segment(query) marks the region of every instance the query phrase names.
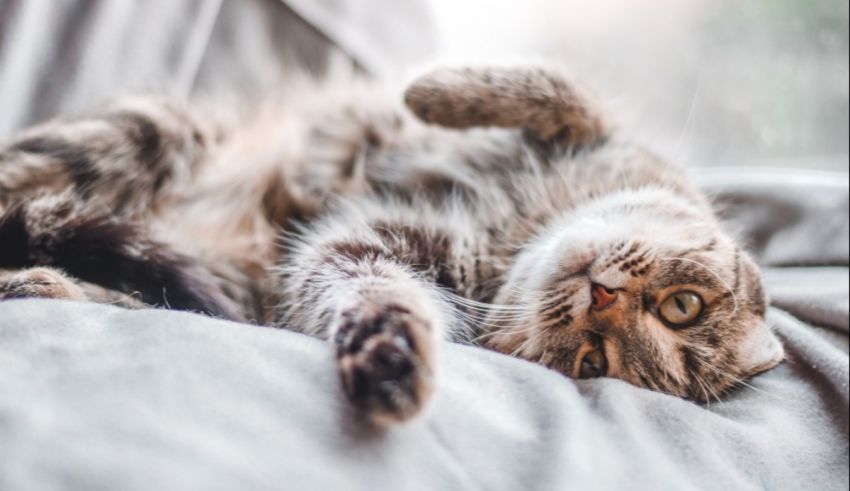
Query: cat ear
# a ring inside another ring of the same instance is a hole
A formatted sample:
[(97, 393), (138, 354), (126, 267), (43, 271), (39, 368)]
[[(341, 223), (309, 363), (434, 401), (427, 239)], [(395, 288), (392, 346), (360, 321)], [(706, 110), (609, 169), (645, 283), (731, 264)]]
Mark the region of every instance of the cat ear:
[(765, 322), (759, 322), (756, 328), (744, 338), (739, 347), (739, 358), (742, 368), (742, 373), (747, 377), (756, 375), (772, 368), (782, 362), (785, 356), (784, 349), (777, 337)]
[(598, 145), (608, 137), (608, 127), (596, 106), (584, 92), (556, 70), (540, 68), (512, 68), (482, 67), (478, 68), (446, 68), (431, 72), (415, 80), (406, 90), (405, 103), (422, 121), (450, 128), (493, 127), (522, 128), (529, 138), (537, 142), (580, 148)]

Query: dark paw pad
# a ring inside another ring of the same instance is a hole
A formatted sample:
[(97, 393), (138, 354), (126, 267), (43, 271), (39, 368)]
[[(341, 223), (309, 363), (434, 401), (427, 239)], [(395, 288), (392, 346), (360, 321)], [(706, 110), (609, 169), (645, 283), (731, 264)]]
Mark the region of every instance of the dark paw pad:
[(400, 306), (386, 306), (380, 309), (355, 309), (343, 313), (342, 322), (335, 339), (341, 377), (344, 389), (349, 398), (375, 422), (384, 423), (407, 420), (421, 410), (432, 391), (432, 382), (430, 326)]

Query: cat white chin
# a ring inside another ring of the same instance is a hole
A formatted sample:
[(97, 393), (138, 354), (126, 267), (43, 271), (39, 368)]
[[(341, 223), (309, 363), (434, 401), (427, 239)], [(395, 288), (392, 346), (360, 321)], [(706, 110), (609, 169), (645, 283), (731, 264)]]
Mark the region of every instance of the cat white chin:
[[(550, 238), (552, 242), (546, 248), (546, 253), (553, 253), (561, 259), (561, 266), (571, 270), (574, 265), (584, 264), (590, 256), (596, 256), (623, 241), (638, 241), (650, 244), (656, 243), (668, 249), (687, 248), (707, 235), (712, 234), (717, 225), (713, 220), (707, 219), (700, 209), (666, 189), (656, 188), (644, 188), (613, 193), (602, 198), (588, 202), (577, 208), (553, 225), (554, 232)], [(684, 220), (682, 216), (689, 216), (693, 219)]]
[[(626, 190), (584, 203), (547, 227), (545, 231), (532, 240), (516, 258), (509, 283), (520, 284), (532, 291), (541, 291), (554, 273), (564, 278), (583, 275), (588, 277), (588, 283), (596, 281), (610, 288), (618, 288), (629, 278), (615, 271), (608, 271), (601, 277), (592, 277), (589, 273), (598, 257), (624, 241), (640, 241), (672, 249), (689, 247), (698, 238), (711, 233), (710, 229), (716, 227), (713, 222), (704, 220), (704, 213), (698, 208), (669, 191), (661, 188), (646, 188), (637, 190)], [(694, 220), (682, 220), (682, 214), (692, 216)]]
[[(625, 239), (649, 241), (663, 239), (666, 243), (677, 242), (689, 243), (694, 239), (694, 235), (704, 233), (706, 226), (714, 226), (713, 221), (707, 221), (703, 211), (681, 197), (664, 188), (643, 188), (635, 190), (626, 190), (610, 194), (598, 199), (590, 201), (578, 207), (569, 214), (557, 228), (562, 229), (567, 239), (581, 239), (592, 244), (609, 245)], [(684, 220), (682, 216), (688, 216), (693, 219)]]

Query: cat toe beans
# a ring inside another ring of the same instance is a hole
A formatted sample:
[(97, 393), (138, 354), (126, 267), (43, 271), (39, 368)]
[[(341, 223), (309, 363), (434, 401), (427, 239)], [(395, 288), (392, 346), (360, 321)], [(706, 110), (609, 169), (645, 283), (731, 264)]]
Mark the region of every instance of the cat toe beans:
[(354, 307), (343, 312), (334, 339), (337, 351), (338, 366), (344, 391), (350, 400), (374, 423), (384, 425), (407, 420), (419, 413), (432, 394), (432, 345), (430, 337), (430, 326), (403, 306), (391, 305)]

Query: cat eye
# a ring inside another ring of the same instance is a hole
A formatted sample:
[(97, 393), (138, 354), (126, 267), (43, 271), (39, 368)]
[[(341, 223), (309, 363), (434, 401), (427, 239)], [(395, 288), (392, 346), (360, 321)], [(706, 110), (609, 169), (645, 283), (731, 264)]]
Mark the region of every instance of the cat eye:
[(659, 315), (663, 321), (672, 325), (672, 327), (681, 327), (693, 321), (702, 313), (704, 306), (703, 301), (699, 295), (691, 291), (679, 291), (666, 298), (660, 305), (658, 311)]
[(601, 349), (594, 349), (585, 353), (580, 363), (579, 379), (595, 378), (604, 376), (607, 370), (607, 361), (605, 356)]

